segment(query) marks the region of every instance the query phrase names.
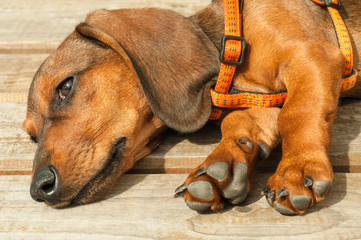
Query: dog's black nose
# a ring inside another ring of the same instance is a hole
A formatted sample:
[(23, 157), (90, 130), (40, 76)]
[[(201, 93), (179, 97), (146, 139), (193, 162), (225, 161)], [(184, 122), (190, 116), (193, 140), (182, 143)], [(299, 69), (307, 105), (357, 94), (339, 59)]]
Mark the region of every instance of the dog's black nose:
[(30, 190), (31, 197), (35, 200), (40, 202), (44, 201), (49, 204), (53, 205), (57, 202), (58, 192), (58, 178), (56, 170), (53, 168), (46, 168), (37, 173), (34, 178), (31, 185)]

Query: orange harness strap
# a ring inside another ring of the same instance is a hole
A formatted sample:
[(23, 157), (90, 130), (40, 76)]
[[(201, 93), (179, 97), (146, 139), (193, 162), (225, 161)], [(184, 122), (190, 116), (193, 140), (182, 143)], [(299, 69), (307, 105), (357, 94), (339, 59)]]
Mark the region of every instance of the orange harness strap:
[[(241, 37), (242, 31), (242, 16), (243, 0), (224, 0), (225, 27), (225, 35), (222, 41), (221, 63), (221, 67), (216, 86), (211, 91), (211, 97), (213, 106), (210, 120), (216, 120), (220, 118), (223, 110), (219, 108), (248, 108), (279, 107), (283, 105), (287, 96), (287, 92), (273, 93), (266, 93), (242, 91), (233, 88), (230, 90), (233, 77), (235, 72), (236, 66), (242, 64), (243, 60), (244, 51), (246, 43), (243, 37)], [(344, 57), (344, 62), (342, 84), (341, 91), (345, 91), (351, 88), (355, 85), (357, 77), (357, 72), (353, 67), (353, 56), (350, 38), (346, 27), (337, 9), (340, 4), (339, 0), (311, 0), (319, 5), (326, 6), (331, 17), (336, 33), (339, 45)]]
[(311, 0), (314, 2), (322, 6), (326, 6), (329, 14), (332, 20), (336, 33), (338, 44), (343, 54), (344, 61), (343, 68), (343, 74), (341, 92), (351, 89), (355, 85), (357, 78), (357, 71), (353, 67), (353, 53), (352, 46), (348, 31), (346, 26), (342, 18), (339, 13), (338, 9), (341, 5), (341, 2), (338, 0)]
[[(246, 44), (245, 40), (241, 37), (242, 29), (242, 16), (243, 0), (225, 0), (224, 3), (225, 35), (222, 40), (221, 63), (220, 72), (218, 76), (217, 82), (214, 88), (211, 92), (212, 105), (216, 106), (214, 102), (220, 103), (220, 98), (214, 95), (214, 93), (219, 94), (228, 94), (236, 68), (236, 66), (242, 64), (244, 51)], [(223, 111), (219, 109), (213, 107), (211, 113), (210, 120), (216, 120), (220, 118)]]

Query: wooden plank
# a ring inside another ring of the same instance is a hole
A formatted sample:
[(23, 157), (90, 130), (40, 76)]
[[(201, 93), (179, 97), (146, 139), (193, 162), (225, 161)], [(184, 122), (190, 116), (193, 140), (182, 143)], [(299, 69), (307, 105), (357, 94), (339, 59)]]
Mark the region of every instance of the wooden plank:
[[(172, 131), (170, 131), (156, 151), (137, 163), (132, 170), (133, 173), (186, 173), (203, 162), (208, 155), (214, 150), (221, 137), (220, 131), (214, 125), (207, 125), (205, 128), (196, 133), (185, 135), (179, 135)], [(29, 138), (21, 128), (25, 116), (26, 108), (26, 103), (0, 103), (0, 174), (30, 174), (32, 165), (32, 161), (36, 147), (34, 143), (30, 143)], [(361, 101), (344, 100), (345, 103), (339, 109), (333, 129), (334, 133), (329, 152), (330, 158), (336, 172), (361, 172)], [(281, 152), (278, 150), (273, 153), (270, 159), (260, 162), (257, 170), (263, 172), (273, 172), (280, 158)]]
[(333, 164), (340, 167), (339, 171), (348, 172), (361, 172), (361, 99), (342, 99), (341, 102), (342, 103), (338, 110), (336, 118), (333, 127), (333, 135), (329, 151), (329, 154)]
[(22, 129), (22, 122), (25, 118), (26, 112), (26, 103), (0, 103), (0, 175), (3, 171), (12, 174), (14, 170), (14, 172), (21, 174), (24, 173), (30, 173), (32, 166), (32, 160), (34, 153), (36, 149), (36, 145), (31, 143), (28, 136)]
[(335, 183), (329, 196), (324, 202), (317, 205), (306, 215), (290, 217), (281, 215), (272, 209), (260, 195), (261, 190), (264, 186), (269, 175), (260, 173), (252, 178), (253, 188), (245, 203), (239, 206), (228, 207), (224, 212), (209, 214), (199, 214), (187, 208), (182, 198), (173, 199), (174, 189), (185, 180), (186, 175), (146, 175), (128, 174), (120, 178), (117, 184), (106, 200), (88, 205), (56, 210), (32, 200), (28, 194), (30, 176), (0, 176), (0, 239), (7, 239), (88, 239), (205, 239), (330, 239), (354, 239), (361, 238), (361, 223), (359, 215), (361, 211), (361, 174), (336, 174)]
[(67, 35), (72, 32), (77, 24), (85, 19), (86, 14), (90, 11), (99, 9), (137, 8), (142, 7), (155, 7), (171, 9), (185, 15), (189, 15), (203, 8), (211, 2), (208, 0), (134, 0), (106, 0), (102, 1), (94, 0), (80, 1), (66, 0), (62, 1), (48, 0), (2, 0), (0, 3), (0, 53), (22, 53), (20, 52), (33, 53), (47, 53), (52, 52)]
[(0, 54), (0, 102), (26, 102), (30, 85), (34, 75), (38, 68), (48, 55), (49, 54)]

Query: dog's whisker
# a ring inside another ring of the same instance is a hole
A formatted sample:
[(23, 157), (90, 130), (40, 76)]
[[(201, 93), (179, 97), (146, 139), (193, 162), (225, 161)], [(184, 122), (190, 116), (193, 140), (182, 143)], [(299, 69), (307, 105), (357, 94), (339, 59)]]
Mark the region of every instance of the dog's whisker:
[[(99, 127), (94, 129), (94, 130), (90, 132), (83, 141), (84, 142), (86, 142), (90, 140), (101, 130), (112, 120), (112, 118), (110, 119)], [(85, 131), (88, 132), (88, 131), (89, 130)], [(91, 129), (90, 127), (89, 129)], [(84, 134), (85, 136), (85, 133)]]
[(85, 152), (84, 156), (85, 154), (85, 157), (88, 153), (93, 147), (91, 147), (83, 149), (75, 154), (78, 156), (83, 155), (81, 154)]
[(101, 129), (98, 130), (94, 136), (85, 143), (89, 146), (91, 146), (95, 140), (96, 140), (102, 135), (106, 132), (107, 128), (104, 128), (104, 124)]
[(99, 137), (108, 129), (108, 127), (112, 120), (114, 120), (114, 117), (113, 117), (103, 124), (97, 129), (91, 133), (91, 136), (86, 138), (86, 140), (82, 146), (83, 147), (84, 147), (86, 143), (88, 146), (90, 145)]
[(102, 129), (103, 125), (101, 127), (94, 129), (96, 130), (91, 131), (89, 135), (82, 141), (83, 143), (82, 148), (84, 145), (84, 144), (92, 140), (95, 135)]
[[(80, 147), (80, 148), (84, 148), (86, 146), (92, 145), (91, 144), (94, 140), (95, 139), (98, 137), (105, 132), (105, 128), (104, 130), (103, 127), (105, 125), (103, 125), (99, 128), (98, 128), (91, 132), (89, 136), (85, 138), (82, 142), (79, 142), (79, 144), (82, 143)], [(100, 135), (99, 134), (100, 131)]]
[(102, 141), (100, 140), (97, 141), (97, 142), (90, 144), (92, 145), (88, 148), (91, 149), (95, 148), (96, 145), (100, 142)]
[(76, 144), (77, 145), (81, 142), (88, 132), (91, 131), (91, 127), (89, 127), (81, 136), (78, 140)]

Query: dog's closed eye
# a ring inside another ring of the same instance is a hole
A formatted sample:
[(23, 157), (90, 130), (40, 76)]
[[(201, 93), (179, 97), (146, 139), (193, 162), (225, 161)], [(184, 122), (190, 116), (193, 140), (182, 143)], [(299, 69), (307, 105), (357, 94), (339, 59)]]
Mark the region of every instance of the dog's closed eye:
[(30, 134), (30, 140), (34, 143), (38, 143), (38, 142), (37, 138), (33, 135)]

